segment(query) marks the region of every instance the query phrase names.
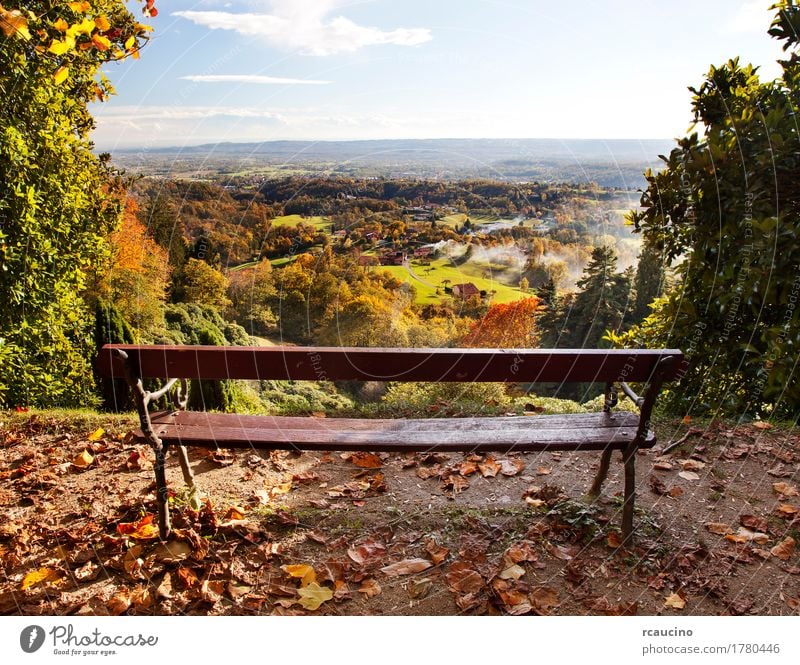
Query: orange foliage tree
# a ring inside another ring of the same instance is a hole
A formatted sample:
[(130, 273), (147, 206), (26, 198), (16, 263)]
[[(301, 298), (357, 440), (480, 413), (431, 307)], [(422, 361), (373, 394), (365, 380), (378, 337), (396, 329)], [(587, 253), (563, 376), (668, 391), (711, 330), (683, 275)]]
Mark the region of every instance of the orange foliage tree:
[(169, 275), (167, 252), (148, 236), (146, 226), (139, 221), (137, 214), (138, 207), (134, 199), (127, 198), (121, 226), (109, 238), (112, 251), (111, 267), (106, 278), (106, 292), (125, 320), (142, 332), (152, 329), (161, 323)]
[(534, 318), (541, 308), (540, 301), (538, 297), (531, 297), (509, 303), (492, 305), (484, 316), (472, 325), (469, 332), (462, 340), (462, 346), (474, 348), (533, 348), (537, 346), (539, 341), (539, 334)]

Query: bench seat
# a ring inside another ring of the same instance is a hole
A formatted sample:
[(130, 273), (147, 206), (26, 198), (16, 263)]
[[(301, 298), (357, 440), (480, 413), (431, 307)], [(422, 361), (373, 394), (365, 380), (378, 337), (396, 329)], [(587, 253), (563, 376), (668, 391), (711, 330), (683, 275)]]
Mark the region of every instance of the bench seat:
[[(539, 416), (484, 417), (411, 419), (375, 419), (260, 416), (180, 411), (163, 411), (150, 415), (155, 434), (167, 445), (184, 445), (214, 448), (255, 448), (299, 450), (342, 450), (404, 452), (421, 451), (451, 452), (464, 451), (480, 453), (495, 452), (562, 450), (623, 450), (635, 437), (639, 423), (639, 416), (629, 412), (597, 413)], [(639, 447), (653, 447), (657, 441), (653, 432), (649, 431)], [(139, 430), (136, 434), (144, 441), (144, 434)]]

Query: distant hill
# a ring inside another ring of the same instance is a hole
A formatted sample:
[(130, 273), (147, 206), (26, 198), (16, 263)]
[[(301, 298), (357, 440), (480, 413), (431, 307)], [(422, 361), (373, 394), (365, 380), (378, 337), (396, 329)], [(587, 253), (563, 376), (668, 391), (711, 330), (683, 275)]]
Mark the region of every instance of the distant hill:
[(418, 177), (447, 179), (488, 178), (501, 180), (585, 183), (594, 182), (602, 186), (636, 189), (644, 185), (642, 174), (647, 167), (658, 169), (661, 163), (657, 155), (669, 153), (671, 140), (523, 139), (421, 139), (414, 140), (315, 141), (274, 141), (254, 143), (218, 143), (179, 148), (126, 149), (114, 151), (114, 161), (121, 167), (148, 175), (179, 177), (219, 178), (252, 175), (266, 177), (291, 174), (344, 175), (359, 177)]

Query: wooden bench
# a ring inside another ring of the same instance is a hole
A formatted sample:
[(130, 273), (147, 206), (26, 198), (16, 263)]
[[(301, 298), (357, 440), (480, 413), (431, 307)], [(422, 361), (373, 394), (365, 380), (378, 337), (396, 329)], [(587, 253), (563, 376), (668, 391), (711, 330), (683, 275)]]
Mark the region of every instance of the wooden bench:
[[(170, 529), (165, 463), (167, 448), (176, 447), (186, 483), (195, 486), (185, 447), (312, 450), (425, 451), (480, 453), (522, 451), (601, 451), (600, 467), (588, 494), (598, 496), (614, 450), (622, 451), (625, 480), (622, 526), (624, 543), (633, 533), (636, 451), (656, 445), (656, 437), (650, 426), (650, 416), (662, 384), (678, 375), (684, 357), (679, 350), (455, 349), (159, 346), (105, 345), (98, 359), (99, 374), (110, 379), (124, 378), (133, 391), (141, 426), (137, 436), (154, 447), (160, 535), (166, 539)], [(601, 413), (537, 416), (408, 419), (374, 419), (261, 416), (186, 411), (187, 379), (213, 380), (313, 380), (552, 383), (599, 382), (605, 383), (605, 410)], [(618, 402), (618, 388), (639, 407), (639, 414), (612, 410)], [(176, 409), (151, 413), (148, 405), (169, 394)], [(163, 388), (149, 393), (144, 386), (144, 379), (166, 379)], [(647, 383), (642, 398), (635, 394), (627, 382)]]

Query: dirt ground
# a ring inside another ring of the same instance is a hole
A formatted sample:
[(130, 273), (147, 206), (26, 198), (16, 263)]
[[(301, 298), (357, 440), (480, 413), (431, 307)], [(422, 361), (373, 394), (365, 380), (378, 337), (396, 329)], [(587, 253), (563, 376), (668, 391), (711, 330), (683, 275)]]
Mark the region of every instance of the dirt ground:
[[(659, 445), (637, 457), (637, 538), (632, 548), (620, 548), (622, 469), (616, 454), (602, 497), (592, 504), (582, 500), (597, 467), (599, 453), (550, 453), (483, 456), (424, 454), (310, 454), (189, 450), (201, 495), (193, 495), (184, 488), (176, 456), (169, 456), (168, 477), (172, 491), (174, 535), (160, 544), (152, 519), (156, 511), (151, 452), (128, 437), (133, 420), (88, 414), (79, 418), (46, 413), (0, 415), (0, 569), (0, 614), (156, 614), (221, 615), (304, 614), (371, 615), (539, 614), (566, 615), (797, 615), (800, 611), (800, 498), (798, 494), (800, 437), (792, 431), (760, 425), (658, 423)], [(665, 444), (684, 438), (682, 445), (661, 456)]]

